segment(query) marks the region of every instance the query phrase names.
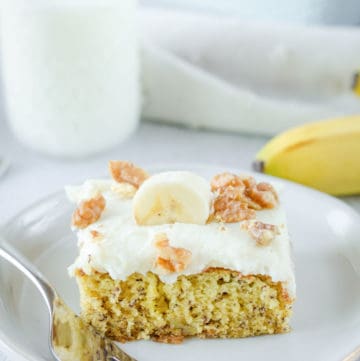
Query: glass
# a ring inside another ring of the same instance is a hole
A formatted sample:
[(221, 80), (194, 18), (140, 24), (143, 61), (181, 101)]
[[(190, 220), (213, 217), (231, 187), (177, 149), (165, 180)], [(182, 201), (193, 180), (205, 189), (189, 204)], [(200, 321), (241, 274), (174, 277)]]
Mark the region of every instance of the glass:
[(139, 115), (139, 91), (138, 76), (139, 70), (137, 45), (136, 0), (90, 0), (55, 0), (51, 1), (37, 0), (5, 0), (2, 4), (2, 47), (3, 73), (8, 120), (15, 134), (22, 142), (35, 149), (53, 155), (76, 157), (89, 155), (113, 146), (128, 137), (137, 126)]

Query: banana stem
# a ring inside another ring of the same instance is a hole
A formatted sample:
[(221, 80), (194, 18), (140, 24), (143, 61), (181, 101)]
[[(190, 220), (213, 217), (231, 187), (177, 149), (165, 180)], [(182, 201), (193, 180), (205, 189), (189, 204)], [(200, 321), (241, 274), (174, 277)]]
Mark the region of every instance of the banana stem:
[(252, 164), (252, 168), (257, 172), (263, 173), (265, 169), (265, 162), (260, 160), (254, 160)]

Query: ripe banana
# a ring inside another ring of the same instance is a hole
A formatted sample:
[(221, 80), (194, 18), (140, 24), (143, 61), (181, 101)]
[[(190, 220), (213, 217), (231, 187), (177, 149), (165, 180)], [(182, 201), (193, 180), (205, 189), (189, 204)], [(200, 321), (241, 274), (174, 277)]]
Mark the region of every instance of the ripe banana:
[(140, 225), (155, 225), (173, 223), (177, 222), (182, 223), (205, 224), (209, 216), (210, 211), (211, 195), (210, 184), (206, 180), (199, 176), (190, 172), (177, 171), (175, 172), (165, 172), (154, 175), (147, 179), (139, 188), (133, 200), (133, 214), (136, 222)]
[(348, 195), (360, 193), (360, 115), (312, 123), (286, 131), (272, 139), (257, 155), (254, 164), (255, 169), (276, 176), (292, 180), (334, 195)]

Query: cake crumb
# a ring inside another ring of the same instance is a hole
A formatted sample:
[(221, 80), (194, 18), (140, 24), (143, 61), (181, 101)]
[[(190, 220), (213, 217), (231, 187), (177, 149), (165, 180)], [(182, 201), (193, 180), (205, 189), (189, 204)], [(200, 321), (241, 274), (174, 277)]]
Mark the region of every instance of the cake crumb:
[(153, 337), (153, 340), (157, 342), (171, 344), (179, 344), (183, 343), (184, 339), (184, 336), (180, 335), (160, 335), (162, 336)]

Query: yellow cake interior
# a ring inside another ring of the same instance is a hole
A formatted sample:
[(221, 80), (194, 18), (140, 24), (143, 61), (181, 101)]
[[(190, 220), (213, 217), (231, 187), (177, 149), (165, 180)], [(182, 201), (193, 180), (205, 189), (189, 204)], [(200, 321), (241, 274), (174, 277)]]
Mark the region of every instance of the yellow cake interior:
[(179, 276), (175, 283), (163, 283), (156, 274), (149, 272), (145, 275), (134, 273), (124, 281), (112, 279), (108, 274), (95, 272), (90, 276), (79, 270), (75, 273), (81, 296), (82, 317), (105, 335), (122, 342), (141, 339), (153, 339), (159, 341), (173, 343), (181, 342), (184, 337), (193, 336), (216, 338), (231, 338), (267, 334), (285, 333), (289, 331), (289, 320), (293, 300), (289, 296), (281, 282), (272, 282), (270, 277), (262, 275), (243, 276), (237, 272), (223, 269), (213, 268), (197, 274)]

